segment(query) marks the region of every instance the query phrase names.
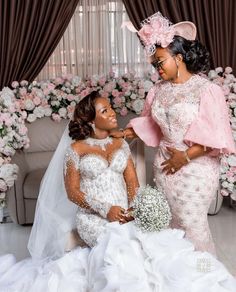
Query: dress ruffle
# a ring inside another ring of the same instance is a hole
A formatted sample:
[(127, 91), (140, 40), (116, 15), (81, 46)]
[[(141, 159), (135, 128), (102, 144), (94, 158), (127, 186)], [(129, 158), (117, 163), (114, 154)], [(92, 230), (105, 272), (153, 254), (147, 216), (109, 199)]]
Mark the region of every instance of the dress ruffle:
[(0, 278), (0, 292), (7, 292), (86, 292), (126, 292), (130, 291), (141, 292), (201, 292), (206, 291), (211, 292), (236, 291), (236, 282), (223, 265), (210, 254), (195, 251), (192, 243), (184, 238), (184, 231), (176, 229), (167, 229), (160, 232), (146, 233), (141, 232), (132, 222), (122, 225), (116, 222), (107, 224), (106, 230), (99, 238), (95, 248), (77, 248), (55, 261), (39, 262), (33, 262), (30, 258), (15, 264), (14, 258), (10, 255), (6, 255), (0, 258), (1, 273)]

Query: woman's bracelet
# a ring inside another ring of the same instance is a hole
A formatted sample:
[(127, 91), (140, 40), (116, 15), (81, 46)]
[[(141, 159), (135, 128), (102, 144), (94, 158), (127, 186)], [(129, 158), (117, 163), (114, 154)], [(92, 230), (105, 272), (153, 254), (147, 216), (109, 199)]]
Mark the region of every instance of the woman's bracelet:
[(188, 163), (191, 161), (190, 157), (188, 155), (186, 149), (184, 152), (184, 155)]

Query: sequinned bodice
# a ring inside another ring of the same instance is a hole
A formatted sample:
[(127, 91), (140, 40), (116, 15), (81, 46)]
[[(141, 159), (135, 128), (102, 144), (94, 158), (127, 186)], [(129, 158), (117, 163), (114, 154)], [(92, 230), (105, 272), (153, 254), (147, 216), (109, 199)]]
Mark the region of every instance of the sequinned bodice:
[(81, 179), (80, 186), (82, 191), (87, 194), (87, 198), (91, 193), (92, 197), (96, 196), (100, 200), (104, 200), (109, 203), (113, 205), (120, 205), (127, 209), (127, 196), (126, 185), (124, 180), (123, 173), (127, 163), (128, 156), (124, 149), (120, 149), (114, 153), (112, 158), (110, 162), (109, 162), (101, 156), (93, 154), (86, 155), (80, 159), (80, 167)]
[(93, 153), (94, 152), (79, 156), (70, 146), (67, 151), (65, 161), (65, 175), (67, 175), (67, 171), (69, 167), (73, 166), (79, 174), (80, 186), (80, 191), (84, 193), (86, 202), (92, 209), (84, 208), (82, 206), (78, 206), (77, 219), (77, 228), (80, 235), (85, 242), (90, 246), (94, 246), (99, 235), (103, 231), (103, 226), (107, 223), (106, 216), (111, 206), (119, 206), (126, 209), (128, 208), (128, 204), (127, 185), (124, 178), (124, 172), (127, 166), (128, 160), (130, 157), (130, 150), (128, 144), (123, 140), (122, 146), (113, 152), (109, 161), (101, 155)]
[(192, 122), (197, 116), (199, 108), (200, 102), (200, 91), (210, 82), (207, 80), (197, 75), (193, 75), (188, 81), (183, 84), (174, 84), (170, 82), (161, 82), (156, 90), (156, 95), (152, 107), (152, 114), (153, 118), (157, 123), (161, 129), (163, 136), (164, 141), (168, 143), (180, 146), (183, 145), (183, 139), (189, 127)]

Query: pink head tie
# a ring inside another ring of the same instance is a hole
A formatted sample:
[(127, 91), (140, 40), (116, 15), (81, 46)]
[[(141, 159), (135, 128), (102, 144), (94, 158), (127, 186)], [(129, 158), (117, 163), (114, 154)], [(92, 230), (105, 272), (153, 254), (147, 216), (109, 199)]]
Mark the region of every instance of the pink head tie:
[(164, 48), (168, 47), (168, 45), (172, 42), (175, 35), (180, 36), (188, 40), (194, 40), (196, 37), (196, 27), (193, 23), (188, 21), (180, 22), (176, 24), (172, 24), (167, 18), (163, 17), (161, 13), (158, 12), (145, 19), (141, 24), (142, 27), (138, 32), (130, 22), (123, 23), (122, 27), (126, 26), (130, 31), (137, 32), (145, 47), (146, 53), (148, 56), (152, 56), (156, 50), (156, 44)]

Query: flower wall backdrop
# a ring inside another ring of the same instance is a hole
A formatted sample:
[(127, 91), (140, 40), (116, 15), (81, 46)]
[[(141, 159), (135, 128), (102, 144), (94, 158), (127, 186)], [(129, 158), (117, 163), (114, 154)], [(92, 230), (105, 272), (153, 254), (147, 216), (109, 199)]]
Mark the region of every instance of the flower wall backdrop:
[[(20, 82), (14, 81), (11, 88), (4, 88), (0, 93), (0, 199), (0, 206), (5, 206), (5, 201), (6, 191), (13, 185), (16, 178), (18, 169), (17, 165), (11, 163), (11, 159), (17, 149), (28, 148), (30, 142), (27, 135), (27, 130), (26, 123), (31, 123), (40, 118), (47, 117), (51, 117), (54, 121), (58, 122), (62, 119), (68, 119), (72, 117), (75, 105), (85, 96), (90, 92), (94, 90), (99, 90), (102, 95), (110, 98), (112, 105), (116, 112), (122, 116), (126, 115), (131, 111), (139, 115), (141, 112), (148, 92), (155, 82), (159, 81), (159, 76), (157, 73), (149, 74), (143, 78), (135, 77), (135, 72), (131, 72), (122, 76), (116, 77), (112, 71), (108, 77), (102, 76), (93, 76), (82, 80), (79, 76), (68, 75), (41, 82), (36, 81), (29, 83), (24, 80)], [(205, 77), (222, 86), (229, 108), (229, 114), (235, 139), (236, 141), (236, 79), (230, 67), (223, 69), (220, 67), (209, 72), (208, 76)], [(229, 195), (236, 200), (236, 155), (230, 155), (222, 157), (221, 191), (222, 195)]]

